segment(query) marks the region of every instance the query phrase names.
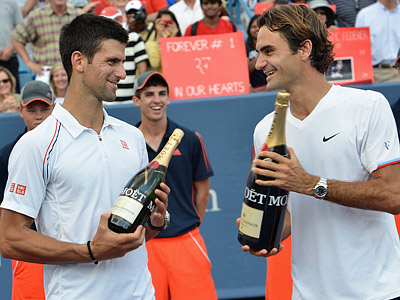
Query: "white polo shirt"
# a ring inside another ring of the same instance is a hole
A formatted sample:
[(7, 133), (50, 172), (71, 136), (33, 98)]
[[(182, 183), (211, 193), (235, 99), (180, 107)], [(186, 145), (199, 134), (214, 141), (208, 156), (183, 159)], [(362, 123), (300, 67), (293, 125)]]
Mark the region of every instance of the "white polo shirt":
[[(104, 111), (104, 124), (99, 136), (94, 130), (83, 126), (66, 110), (57, 104), (52, 113), (42, 124), (22, 137), (12, 151), (9, 162), (9, 179), (6, 186), (5, 197), (1, 207), (12, 210), (36, 219), (38, 231), (57, 240), (74, 243), (83, 244), (92, 239), (97, 229), (101, 214), (109, 211), (117, 197), (129, 179), (148, 163), (145, 141), (143, 136), (137, 128), (110, 116)], [(151, 282), (151, 277), (147, 267), (147, 253), (144, 245), (120, 258), (102, 261), (97, 265), (90, 263), (63, 265), (45, 265), (45, 279), (46, 299), (125, 299), (154, 299), (154, 289)]]
[[(288, 208), (291, 214), (292, 242), (292, 253), (293, 300), (387, 300), (400, 296), (400, 245), (393, 215), (383, 212), (352, 208), (297, 193), (290, 193)], [(307, 118), (301, 121), (295, 118), (288, 109), (286, 127), (286, 135), (287, 145), (293, 148), (302, 166), (310, 174), (334, 180), (352, 182), (365, 181), (371, 178), (371, 172), (386, 165), (399, 162), (400, 154), (397, 130), (389, 104), (381, 93), (338, 86), (332, 86), (329, 92), (318, 104)], [(255, 149), (260, 149), (268, 134), (272, 122), (273, 114), (269, 114), (255, 127), (254, 142)]]

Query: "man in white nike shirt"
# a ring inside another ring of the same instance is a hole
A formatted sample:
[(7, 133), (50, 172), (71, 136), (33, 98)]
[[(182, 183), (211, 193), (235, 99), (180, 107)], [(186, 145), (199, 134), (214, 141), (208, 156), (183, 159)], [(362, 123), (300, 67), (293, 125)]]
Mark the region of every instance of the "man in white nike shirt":
[[(324, 76), (333, 60), (333, 45), (328, 39), (326, 28), (311, 9), (302, 5), (284, 5), (280, 9), (270, 8), (258, 20), (259, 31), (256, 47), (259, 54), (256, 64), (256, 69), (262, 69), (267, 76), (267, 90), (285, 90), (291, 94), (286, 123), (286, 137), (290, 158), (286, 158), (276, 153), (265, 151), (256, 154), (272, 160), (255, 159), (254, 173), (275, 179), (270, 181), (256, 180), (259, 185), (274, 186), (290, 191), (290, 196), (283, 234), (284, 239), (291, 234), (292, 251), (291, 264), (293, 283), (292, 300), (381, 300), (400, 299), (400, 245), (393, 215), (400, 213), (400, 152), (396, 127), (388, 101), (381, 93), (331, 85)], [(254, 131), (254, 150), (259, 151), (271, 127), (273, 112), (259, 122)], [(257, 256), (265, 257), (276, 254), (283, 249), (255, 250), (243, 245), (243, 250)]]

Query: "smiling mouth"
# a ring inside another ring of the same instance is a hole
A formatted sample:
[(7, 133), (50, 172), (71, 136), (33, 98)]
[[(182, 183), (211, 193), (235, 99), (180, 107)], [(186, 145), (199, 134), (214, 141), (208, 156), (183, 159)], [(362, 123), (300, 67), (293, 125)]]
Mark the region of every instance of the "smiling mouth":
[(160, 106), (155, 106), (151, 107), (153, 109), (151, 110), (156, 110), (157, 111), (161, 110), (162, 107)]

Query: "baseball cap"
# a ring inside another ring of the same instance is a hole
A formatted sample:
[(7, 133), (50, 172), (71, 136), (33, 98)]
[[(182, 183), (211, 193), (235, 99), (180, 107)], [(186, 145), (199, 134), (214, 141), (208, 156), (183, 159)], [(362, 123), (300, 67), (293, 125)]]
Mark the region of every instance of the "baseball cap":
[(142, 4), (140, 0), (131, 0), (133, 1), (129, 1), (126, 5), (125, 8), (125, 12), (127, 13), (131, 10), (139, 10), (143, 9), (143, 8)]
[(114, 20), (120, 18), (122, 19), (122, 14), (120, 10), (119, 9), (112, 6), (108, 6), (101, 11), (100, 15)]
[(49, 105), (53, 105), (55, 99), (52, 91), (50, 85), (42, 81), (34, 80), (25, 84), (22, 90), (21, 91), (21, 105), (25, 107), (26, 106), (35, 101), (42, 101)]
[(138, 76), (134, 84), (134, 95), (137, 95), (137, 91), (143, 89), (146, 84), (150, 78), (154, 78), (157, 77), (163, 81), (164, 81), (168, 88), (169, 88), (168, 82), (167, 81), (163, 76), (162, 74), (154, 71), (148, 71)]

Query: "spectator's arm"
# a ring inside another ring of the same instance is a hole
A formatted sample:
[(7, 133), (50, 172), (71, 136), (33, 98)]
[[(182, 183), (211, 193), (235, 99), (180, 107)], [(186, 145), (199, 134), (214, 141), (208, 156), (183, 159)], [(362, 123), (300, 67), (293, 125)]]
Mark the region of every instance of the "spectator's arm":
[(25, 46), (26, 45), (21, 42), (17, 41), (14, 37), (11, 37), (12, 44), (13, 44), (17, 52), (25, 64), (30, 70), (36, 74), (40, 74), (40, 76), (43, 72), (40, 64), (37, 64), (31, 60), (26, 50)]
[(145, 60), (137, 64), (137, 67), (139, 75), (147, 71), (147, 60)]
[(24, 16), (24, 17), (37, 5), (38, 1), (39, 0), (27, 0), (25, 4), (21, 9), (22, 16)]

